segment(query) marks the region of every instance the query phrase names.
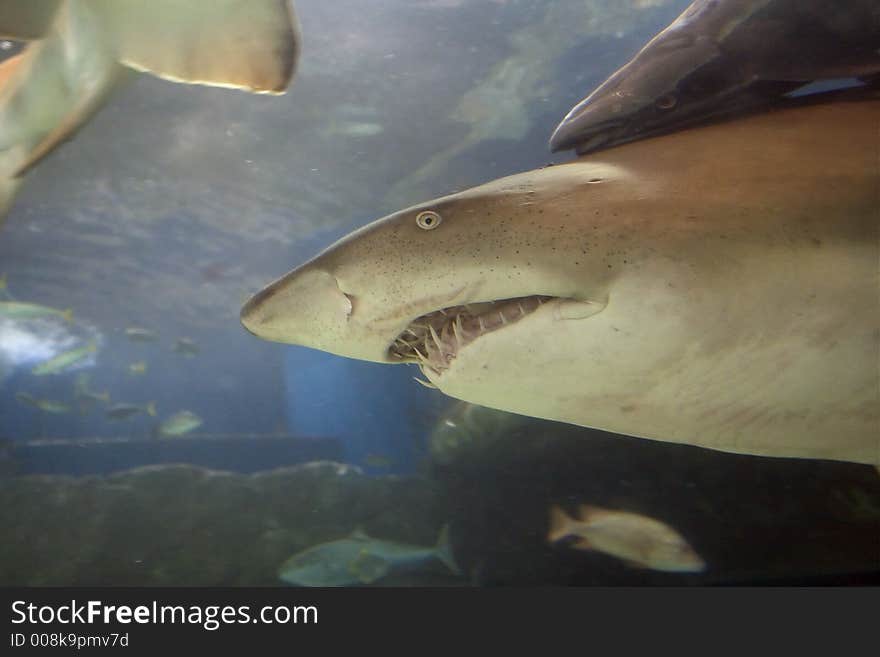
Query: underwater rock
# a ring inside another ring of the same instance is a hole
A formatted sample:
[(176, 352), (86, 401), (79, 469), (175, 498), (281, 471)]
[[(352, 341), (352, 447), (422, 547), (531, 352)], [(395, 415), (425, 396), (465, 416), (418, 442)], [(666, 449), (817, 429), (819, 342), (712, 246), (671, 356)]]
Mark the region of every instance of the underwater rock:
[[(0, 515), (9, 539), (0, 546), (0, 583), (7, 586), (75, 585), (192, 586), (278, 585), (277, 568), (294, 553), (360, 527), (397, 541), (431, 544), (446, 519), (442, 504), (427, 482), (415, 479), (367, 477), (343, 464), (323, 463), (245, 475), (209, 470), (188, 465), (148, 466), (104, 477), (26, 476), (0, 479), (0, 499), (4, 500)], [(449, 581), (442, 565), (426, 571)]]

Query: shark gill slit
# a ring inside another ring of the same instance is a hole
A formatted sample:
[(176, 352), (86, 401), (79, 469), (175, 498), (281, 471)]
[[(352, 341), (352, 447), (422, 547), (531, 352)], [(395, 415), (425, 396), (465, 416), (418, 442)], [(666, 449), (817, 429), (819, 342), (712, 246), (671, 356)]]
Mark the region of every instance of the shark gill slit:
[(388, 350), (388, 359), (393, 362), (418, 364), (425, 375), (429, 373), (439, 375), (448, 368), (460, 349), (485, 334), (514, 323), (534, 311), (555, 297), (539, 295), (531, 295), (522, 297), (452, 306), (434, 311), (416, 318), (395, 339)]

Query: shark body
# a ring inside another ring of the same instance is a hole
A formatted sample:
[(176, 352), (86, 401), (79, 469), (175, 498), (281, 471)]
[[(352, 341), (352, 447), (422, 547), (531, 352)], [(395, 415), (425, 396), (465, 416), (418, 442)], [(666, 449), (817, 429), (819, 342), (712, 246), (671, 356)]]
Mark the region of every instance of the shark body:
[(454, 398), (498, 409), (636, 436), (746, 454), (880, 463), (880, 174), (878, 170), (880, 101), (874, 99), (790, 108), (627, 144), (564, 164), (525, 172), (402, 210), (359, 229), (253, 296), (241, 310), (243, 326), (259, 337), (381, 363), (417, 363), (432, 385)]

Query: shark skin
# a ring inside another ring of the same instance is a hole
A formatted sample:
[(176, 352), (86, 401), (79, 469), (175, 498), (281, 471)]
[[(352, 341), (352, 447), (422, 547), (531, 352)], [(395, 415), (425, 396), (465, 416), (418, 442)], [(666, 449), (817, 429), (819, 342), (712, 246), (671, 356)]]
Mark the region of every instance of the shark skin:
[[(359, 229), (254, 295), (241, 310), (243, 326), (258, 337), (380, 363), (419, 362), (429, 381), (447, 395), (492, 408), (634, 436), (744, 454), (880, 463), (880, 136), (880, 100), (865, 100), (789, 108), (627, 144), (567, 163), (518, 174), (397, 212)], [(517, 321), (484, 315), (496, 329), (480, 333), (471, 317), (462, 341), (440, 326), (438, 339), (418, 344), (418, 357), (401, 359), (394, 351), (441, 309), (453, 316), (465, 304), (524, 298)], [(416, 219), (435, 212), (429, 230)]]

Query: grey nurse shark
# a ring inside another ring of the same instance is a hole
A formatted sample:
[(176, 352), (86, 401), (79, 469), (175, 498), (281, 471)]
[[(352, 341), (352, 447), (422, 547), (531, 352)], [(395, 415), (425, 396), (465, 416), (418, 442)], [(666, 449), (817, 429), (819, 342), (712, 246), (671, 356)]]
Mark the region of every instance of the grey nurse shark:
[(655, 36), (629, 61), (571, 110), (554, 132), (549, 143), (553, 151), (575, 148), (580, 154), (672, 130), (713, 118), (784, 103), (789, 93), (806, 93), (807, 84), (839, 78), (856, 78), (868, 84), (880, 77), (880, 5), (874, 0), (695, 0), (674, 22)]
[(630, 435), (739, 453), (880, 463), (880, 242), (880, 173), (878, 169), (880, 101), (873, 99), (790, 108), (634, 142), (567, 163), (525, 172), (396, 212), (356, 231), (254, 295), (241, 310), (242, 325), (259, 337), (377, 363), (417, 363), (431, 384), (452, 397), (498, 409)]

